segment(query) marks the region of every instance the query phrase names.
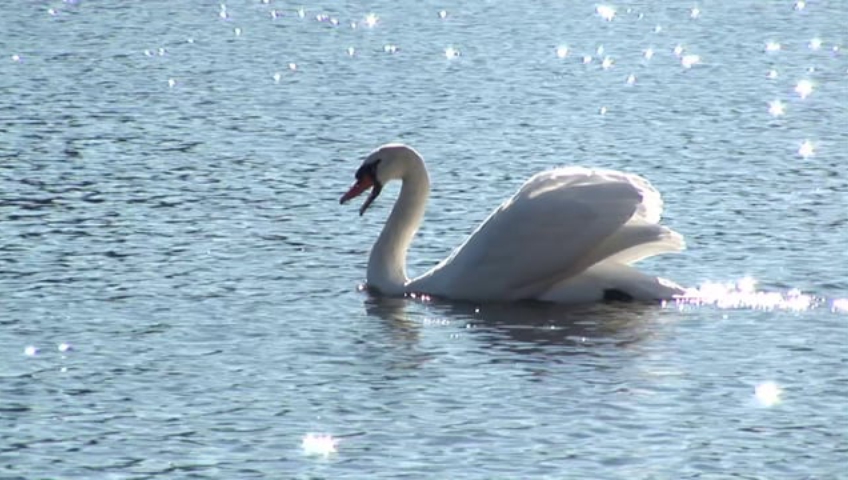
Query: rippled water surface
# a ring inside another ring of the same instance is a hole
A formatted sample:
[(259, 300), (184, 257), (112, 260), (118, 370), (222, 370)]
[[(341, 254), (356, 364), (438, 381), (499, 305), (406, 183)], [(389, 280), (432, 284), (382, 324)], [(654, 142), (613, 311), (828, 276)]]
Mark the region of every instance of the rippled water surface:
[[(839, 1), (505, 2), (286, 2), (278, 0), (116, 2), (68, 0), (10, 2), (0, 20), (0, 479), (22, 478), (844, 478), (848, 457), (848, 60), (848, 4)], [(371, 298), (358, 290), (369, 251), (398, 189), (390, 187), (364, 218), (338, 202), (364, 154), (387, 140), (411, 143), (426, 157), (434, 184), (430, 208), (410, 254), (411, 270), (421, 272), (443, 257), (493, 208), (536, 171), (565, 163), (635, 171), (651, 180), (666, 198), (666, 223), (687, 237), (688, 251), (644, 262), (643, 268), (700, 289), (694, 300), (658, 306), (463, 305)]]

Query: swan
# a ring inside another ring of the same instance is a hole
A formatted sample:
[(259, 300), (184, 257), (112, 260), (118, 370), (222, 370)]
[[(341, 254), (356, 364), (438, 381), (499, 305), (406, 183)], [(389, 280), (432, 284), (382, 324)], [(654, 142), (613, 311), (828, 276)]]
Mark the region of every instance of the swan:
[(359, 210), (361, 216), (380, 194), (385, 184), (396, 179), (402, 182), (399, 196), (372, 250), (368, 261), (366, 287), (383, 296), (425, 295), (452, 300), (482, 302), (507, 302), (534, 300), (557, 303), (584, 303), (608, 300), (648, 301), (668, 300), (685, 293), (684, 289), (672, 281), (644, 274), (630, 265), (657, 254), (684, 250), (683, 236), (659, 224), (663, 205), (659, 192), (640, 176), (604, 169), (561, 167), (540, 172), (528, 179), (514, 195), (494, 210), (460, 246), (428, 272), (410, 280), (406, 272), (406, 256), (413, 237), (421, 223), (430, 191), (429, 175), (422, 156), (409, 145), (393, 143), (380, 146), (369, 154), (355, 173), (355, 182), (339, 201), (343, 204), (369, 190), (369, 194)]

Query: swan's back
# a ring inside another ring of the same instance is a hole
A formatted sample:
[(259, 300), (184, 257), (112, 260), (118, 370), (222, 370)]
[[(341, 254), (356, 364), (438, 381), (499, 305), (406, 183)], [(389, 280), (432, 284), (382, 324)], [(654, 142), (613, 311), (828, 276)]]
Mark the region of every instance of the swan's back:
[(663, 206), (659, 192), (646, 180), (638, 176), (610, 170), (575, 167), (563, 167), (538, 173), (525, 182), (515, 195), (500, 206), (441, 264), (409, 284), (411, 290), (469, 300), (498, 299), (506, 301), (541, 297), (554, 286), (585, 271), (592, 266), (609, 259), (627, 264), (655, 254), (683, 249), (682, 237), (659, 224)]
[(527, 180), (511, 200), (521, 197), (530, 197), (551, 191), (558, 190), (560, 194), (565, 195), (577, 193), (572, 188), (614, 184), (622, 186), (621, 193), (627, 192), (638, 195), (639, 199), (636, 203), (635, 215), (649, 223), (656, 223), (660, 221), (663, 208), (663, 203), (660, 193), (645, 179), (637, 175), (606, 169), (591, 169), (583, 167), (571, 166), (552, 169), (537, 173)]

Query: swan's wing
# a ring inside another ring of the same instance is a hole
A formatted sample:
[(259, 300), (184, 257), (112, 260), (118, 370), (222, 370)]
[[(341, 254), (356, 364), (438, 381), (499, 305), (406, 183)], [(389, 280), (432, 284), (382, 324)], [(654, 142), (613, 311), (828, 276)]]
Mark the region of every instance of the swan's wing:
[(542, 172), (529, 179), (515, 195), (492, 213), (452, 255), (432, 270), (410, 283), (410, 290), (471, 300), (532, 298), (554, 283), (584, 270), (594, 263), (586, 264), (586, 257), (591, 257), (594, 249), (602, 244), (632, 219), (645, 223), (658, 222), (662, 207), (660, 196), (647, 181), (636, 176), (613, 171), (568, 167)]
[(685, 242), (682, 236), (676, 232), (664, 226), (644, 222), (637, 219), (633, 219), (621, 229), (609, 238), (601, 245), (593, 251), (593, 255), (601, 261), (629, 265), (646, 258), (660, 254), (685, 250)]

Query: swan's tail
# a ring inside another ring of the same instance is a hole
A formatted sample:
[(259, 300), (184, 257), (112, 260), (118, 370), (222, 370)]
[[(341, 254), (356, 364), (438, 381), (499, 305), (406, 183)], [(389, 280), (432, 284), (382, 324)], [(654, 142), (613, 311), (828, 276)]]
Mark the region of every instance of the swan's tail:
[(662, 278), (647, 275), (628, 265), (609, 261), (604, 261), (590, 268), (576, 276), (555, 284), (538, 298), (539, 300), (560, 303), (585, 303), (611, 299), (616, 300), (627, 300), (645, 302), (653, 302), (665, 300), (671, 300), (684, 294), (686, 289), (673, 282)]
[[(631, 296), (635, 299), (641, 299), (664, 293), (662, 286), (654, 288), (648, 278), (656, 283), (656, 278), (642, 274), (628, 266), (643, 259), (660, 254), (680, 251), (685, 249), (685, 242), (681, 235), (666, 227), (652, 223), (646, 223), (642, 218), (634, 218), (615, 233), (600, 243), (566, 271), (557, 272), (554, 276), (536, 281), (520, 290), (521, 298), (539, 298), (548, 296), (550, 291), (559, 291), (561, 285), (571, 285), (573, 278), (593, 279), (588, 288), (590, 297), (597, 297), (598, 288), (593, 285), (599, 275), (603, 278), (609, 277), (614, 278), (614, 274), (620, 274), (633, 280), (627, 289), (635, 291)], [(682, 293), (682, 288), (674, 284), (673, 292), (667, 295), (662, 295), (659, 299), (669, 298), (673, 295)], [(604, 280), (605, 288), (616, 288), (611, 281)], [(643, 295), (640, 285), (646, 285), (647, 293)], [(582, 281), (574, 280), (574, 285), (582, 285)], [(602, 300), (605, 296), (601, 296), (591, 301)], [(578, 291), (578, 296), (584, 295)]]

